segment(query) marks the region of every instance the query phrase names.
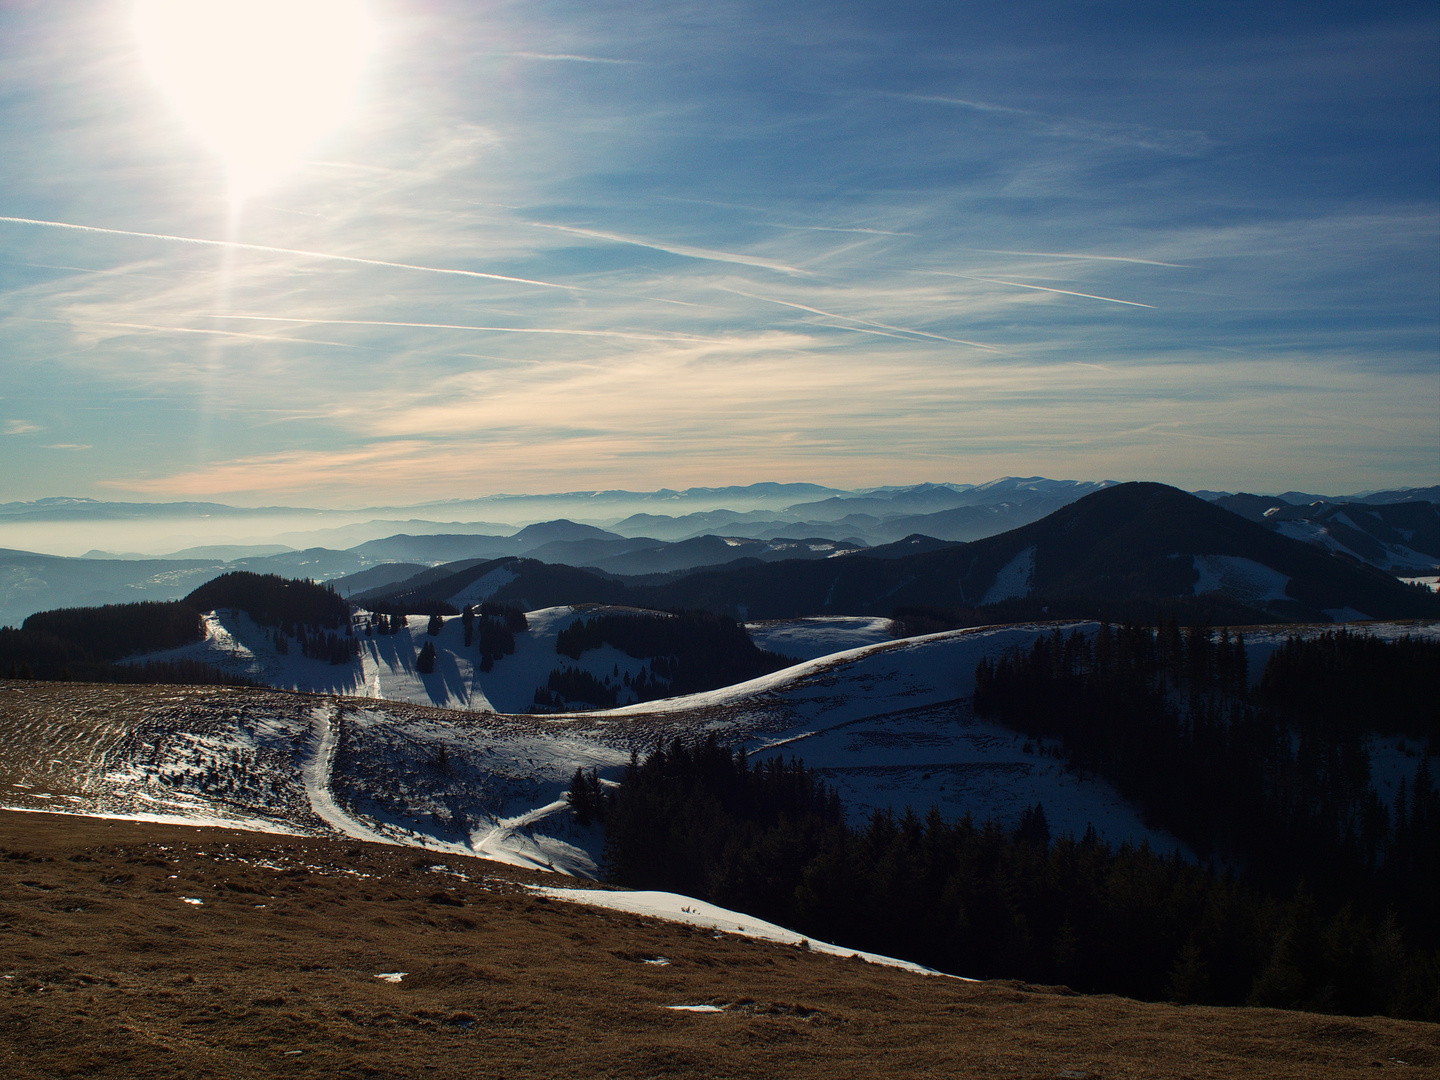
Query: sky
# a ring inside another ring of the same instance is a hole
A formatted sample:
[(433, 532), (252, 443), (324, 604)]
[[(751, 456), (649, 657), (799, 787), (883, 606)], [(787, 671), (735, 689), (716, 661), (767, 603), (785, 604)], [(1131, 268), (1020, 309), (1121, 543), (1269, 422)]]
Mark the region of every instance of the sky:
[(53, 496), (350, 507), (522, 492), (805, 481), (839, 486), (984, 481), (1000, 475), (1159, 480), (1190, 488), (1343, 493), (1440, 482), (1440, 15), (1433, 4), (954, 2), (299, 0), (201, 4), (213, 21), (189, 36), (172, 0), (4, 0), (0, 27), (0, 502)]

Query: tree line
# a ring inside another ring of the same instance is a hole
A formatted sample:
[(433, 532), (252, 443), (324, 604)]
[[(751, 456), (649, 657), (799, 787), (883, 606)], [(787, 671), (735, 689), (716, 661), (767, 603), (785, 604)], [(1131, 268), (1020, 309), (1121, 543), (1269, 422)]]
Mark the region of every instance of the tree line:
[(1084, 836), (1052, 839), (1038, 803), (1013, 830), (994, 822), (946, 821), (933, 808), (926, 816), (878, 812), (862, 827), (850, 827), (834, 791), (797, 760), (751, 760), (710, 740), (696, 747), (677, 743), (631, 762), (619, 786), (606, 792), (593, 775), (577, 770), (568, 796), (578, 819), (605, 823), (604, 875), (618, 885), (679, 891), (749, 913), (844, 947), (885, 953), (970, 977), (1018, 978), (1146, 999), (1213, 1004), (1248, 1004), (1440, 1020), (1440, 957), (1415, 946), (1393, 916), (1376, 921), (1354, 904), (1326, 905), (1302, 886), (1282, 896), (1243, 876), (1131, 845), (1112, 848), (1089, 829)]

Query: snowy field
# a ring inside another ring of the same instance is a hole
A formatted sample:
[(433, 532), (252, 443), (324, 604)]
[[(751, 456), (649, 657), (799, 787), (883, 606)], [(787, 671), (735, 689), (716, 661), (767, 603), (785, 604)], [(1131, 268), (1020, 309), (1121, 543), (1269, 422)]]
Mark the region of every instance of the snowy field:
[[(884, 633), (884, 620), (818, 619), (757, 625), (757, 639), (797, 654), (843, 646), (762, 678), (706, 693), (600, 711), (536, 716), (492, 711), (523, 709), (550, 668), (569, 661), (554, 654), (554, 635), (576, 616), (568, 607), (530, 613), (531, 630), (517, 635), (516, 653), (482, 674), (463, 645), (459, 618), (448, 620), (436, 641), (439, 660), (433, 676), (415, 673), (414, 659), (426, 637), (419, 617), (400, 635), (364, 639), (361, 663), (341, 667), (276, 652), (263, 631), (241, 616), (211, 615), (206, 642), (172, 653), (221, 663), (286, 689), (322, 691), (322, 697), (263, 690), (0, 683), (0, 801), (8, 806), (307, 834), (335, 834), (488, 857), (524, 866), (594, 877), (604, 841), (597, 829), (576, 827), (562, 797), (575, 768), (596, 768), (607, 782), (618, 780), (631, 753), (712, 734), (724, 744), (801, 758), (838, 790), (855, 824), (877, 809), (928, 811), (1015, 823), (1028, 806), (1042, 803), (1053, 832), (1079, 834), (1092, 824), (1109, 842), (1146, 842), (1162, 852), (1178, 849), (1173, 838), (1148, 828), (1104, 780), (1066, 769), (1051, 747), (1034, 743), (974, 714), (969, 705), (976, 664), (1051, 631), (1054, 625), (1001, 626), (850, 645)], [(1421, 750), (1412, 744), (1377, 739), (1372, 749), (1376, 783), (1388, 798), (1413, 773)], [(1282, 626), (1245, 631), (1252, 678), (1286, 637), (1334, 628)], [(639, 663), (609, 648), (584, 654), (584, 667), (598, 675)], [(1437, 624), (1368, 624), (1365, 631), (1385, 636), (1440, 635)]]
[[(977, 659), (1031, 641), (1040, 627), (985, 628), (868, 645), (823, 657), (726, 689), (605, 711), (551, 716), (500, 715), (484, 710), (493, 697), (522, 704), (555, 661), (553, 635), (574, 613), (558, 609), (531, 613), (532, 631), (518, 636), (516, 654), (501, 661), (478, 689), (472, 668), (461, 669), (458, 619), (437, 638), (452, 661), (428, 677), (414, 675), (412, 657), (424, 636), (417, 618), (408, 634), (365, 640), (364, 664), (347, 668), (275, 653), (258, 627), (234, 616), (213, 616), (206, 646), (249, 674), (273, 676), (282, 687), (330, 691), (333, 699), (226, 689), (120, 688), (87, 692), (120, 696), (131, 704), (80, 715), (59, 688), (6, 687), (4, 746), (53, 744), (39, 756), (61, 764), (49, 774), (10, 754), (8, 791), (11, 805), (217, 824), (276, 831), (327, 832), (488, 856), (521, 865), (594, 876), (602, 839), (597, 830), (576, 828), (562, 799), (575, 768), (596, 768), (609, 781), (619, 778), (630, 753), (712, 733), (723, 742), (804, 757), (841, 791), (856, 822), (881, 806), (1016, 821), (1026, 807), (1041, 801), (1057, 829), (1095, 827), (1116, 841), (1145, 839), (1168, 850), (1168, 838), (1146, 830), (1105, 784), (1065, 773), (1057, 759), (1023, 752), (1020, 739), (974, 719), (967, 704)], [(420, 706), (436, 687), (466, 686), (471, 711), (444, 711)], [(834, 622), (791, 628), (790, 639), (835, 632)], [(598, 661), (613, 668), (620, 661), (604, 649)]]

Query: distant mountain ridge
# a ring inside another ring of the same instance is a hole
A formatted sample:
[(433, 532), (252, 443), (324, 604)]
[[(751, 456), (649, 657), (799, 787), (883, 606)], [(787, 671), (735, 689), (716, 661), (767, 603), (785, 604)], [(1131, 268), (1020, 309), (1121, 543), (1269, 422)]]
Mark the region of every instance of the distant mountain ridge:
[[(860, 552), (819, 560), (734, 563), (680, 574), (667, 581), (633, 582), (581, 569), (516, 559), (489, 595), (496, 600), (537, 607), (590, 602), (669, 608), (702, 608), (748, 619), (787, 618), (817, 614), (884, 615), (899, 606), (913, 605), (972, 611), (985, 608), (996, 623), (1045, 615), (1150, 618), (1161, 606), (1191, 617), (1233, 624), (1440, 616), (1440, 599), (1376, 570), (1283, 535), (1181, 491), (1160, 484), (1133, 483), (1097, 491), (1032, 524), (972, 543), (937, 546), (923, 536), (909, 539), (920, 552), (886, 551), (887, 559)], [(426, 582), (425, 596), (435, 602), (461, 585), (442, 578)]]
[[(17, 624), (34, 611), (70, 606), (176, 599), (211, 577), (235, 569), (336, 582), (342, 593), (367, 591), (397, 580), (394, 573), (377, 569), (392, 562), (425, 566), (515, 556), (647, 579), (749, 560), (768, 562), (796, 557), (827, 558), (868, 547), (876, 559), (916, 552), (917, 536), (930, 548), (978, 541), (1034, 523), (1083, 497), (1116, 487), (1111, 483), (1009, 477), (979, 485), (928, 484), (843, 491), (818, 485), (759, 485), (648, 493), (647, 509), (611, 521), (610, 527), (559, 516), (518, 529), (496, 523), (377, 520), (278, 536), (293, 550), (262, 554), (267, 548), (237, 543), (198, 545), (166, 557), (70, 558), (0, 548), (0, 625)], [(1204, 492), (1204, 497), (1265, 527), (1394, 573), (1418, 577), (1440, 563), (1440, 542), (1434, 539), (1435, 504), (1416, 497), (1440, 489), (1421, 488), (1365, 495), (1365, 499), (1394, 498), (1394, 503), (1287, 502), (1290, 497)], [(127, 513), (137, 507), (208, 512), (221, 504), (104, 504), (86, 500), (56, 499), (0, 507), (0, 528), (22, 511)], [(756, 490), (771, 503), (758, 509), (696, 509), (694, 499), (713, 501)], [(566, 494), (589, 512), (620, 507), (610, 493)], [(101, 517), (83, 527), (86, 546), (108, 546), (105, 522), (117, 519)], [(245, 533), (258, 510), (227, 519), (237, 537)], [(551, 496), (506, 496), (534, 509)], [(325, 536), (327, 545), (303, 544), (304, 536)], [(432, 504), (454, 511), (459, 503)]]
[(1440, 572), (1440, 504), (1416, 499), (1392, 502), (1314, 502), (1296, 505), (1281, 498), (1240, 493), (1214, 500), (1216, 504), (1277, 532), (1350, 557), (1401, 576)]
[[(910, 485), (888, 485), (847, 490), (817, 484), (762, 482), (746, 485), (668, 489), (641, 492), (622, 489), (588, 490), (542, 494), (504, 494), (443, 500), (400, 506), (377, 506), (343, 510), (309, 507), (273, 506), (245, 507), (202, 501), (150, 502), (106, 501), (83, 497), (57, 496), (25, 501), (0, 502), (0, 521), (112, 520), (121, 518), (176, 517), (192, 515), (265, 516), (385, 517), (398, 513), (410, 515), (423, 511), (442, 511), (448, 514), (484, 508), (536, 509), (539, 514), (522, 514), (519, 519), (538, 521), (567, 515), (543, 510), (563, 503), (576, 508), (606, 509), (629, 503), (646, 503), (650, 513), (662, 509), (696, 513), (750, 513), (760, 509), (798, 511), (839, 501), (849, 503), (845, 513), (862, 512), (862, 500), (893, 512), (926, 512), (951, 507), (1026, 501), (1037, 498), (1077, 497), (1116, 483), (1050, 479), (1036, 476), (998, 478), (981, 484), (927, 482)], [(1414, 501), (1440, 502), (1440, 485), (1325, 496), (1289, 490), (1276, 498), (1294, 505), (1316, 502), (1387, 503)], [(1232, 495), (1227, 491), (1196, 491), (1197, 495), (1212, 501)], [(627, 515), (585, 513), (580, 516), (619, 522)], [(752, 505), (737, 512), (724, 506), (725, 500)]]

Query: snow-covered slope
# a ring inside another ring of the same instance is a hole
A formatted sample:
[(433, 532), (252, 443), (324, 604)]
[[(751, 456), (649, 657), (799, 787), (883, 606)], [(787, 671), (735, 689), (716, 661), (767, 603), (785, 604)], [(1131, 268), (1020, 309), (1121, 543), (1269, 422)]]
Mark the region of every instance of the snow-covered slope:
[(890, 619), (877, 617), (820, 616), (811, 618), (750, 623), (745, 626), (747, 631), (757, 647), (801, 660), (807, 660), (892, 639)]
[[(410, 616), (398, 634), (359, 637), (361, 652), (351, 664), (332, 665), (325, 660), (305, 658), (293, 643), (287, 655), (277, 652), (269, 631), (256, 625), (247, 615), (226, 610), (206, 614), (206, 639), (181, 648), (132, 657), (132, 662), (184, 659), (201, 661), (279, 689), (338, 694), (463, 710), (520, 713), (530, 711), (536, 687), (544, 686), (552, 669), (571, 666), (612, 682), (637, 673), (646, 664), (610, 647), (588, 651), (577, 661), (555, 653), (555, 637), (577, 617), (571, 607), (556, 607), (528, 613), (530, 630), (515, 634), (516, 653), (499, 659), (489, 673), (480, 671), (478, 647), (465, 645), (462, 619), (458, 616), (445, 617), (442, 632), (431, 638), (426, 632), (428, 617)], [(421, 674), (415, 664), (426, 642), (435, 646), (436, 658), (433, 673)]]
[[(754, 629), (760, 645), (811, 657), (788, 669), (719, 690), (553, 719), (400, 721), (388, 710), (344, 708), (337, 786), (360, 828), (512, 857), (540, 866), (557, 862), (583, 872), (589, 864), (571, 848), (594, 849), (594, 838), (577, 840), (558, 800), (575, 766), (598, 766), (615, 779), (632, 745), (643, 750), (677, 736), (691, 738), (713, 733), (724, 742), (802, 757), (837, 788), (857, 824), (877, 808), (938, 807), (947, 815), (1017, 821), (1026, 808), (1041, 802), (1055, 830), (1081, 833), (1091, 823), (1111, 839), (1172, 849), (1174, 841), (1146, 827), (1106, 783), (1065, 771), (1062, 762), (996, 724), (975, 718), (968, 703), (978, 660), (1031, 642), (1042, 627), (1029, 625), (953, 632), (900, 641), (889, 640), (887, 620), (831, 618), (763, 624)], [(320, 690), (354, 697), (522, 713), (552, 668), (575, 662), (554, 653), (555, 635), (575, 618), (569, 607), (529, 612), (530, 630), (516, 635), (516, 651), (483, 674), (464, 644), (459, 618), (447, 619), (439, 636), (428, 638), (418, 617), (401, 634), (363, 638), (360, 662), (349, 667), (276, 654), (261, 630), (242, 616), (212, 614), (206, 642), (170, 654), (217, 662), (283, 688)], [(642, 663), (610, 647), (585, 652), (579, 665), (598, 677), (636, 671)], [(436, 760), (443, 745), (456, 776), (441, 784), (431, 770), (396, 763)], [(480, 751), (466, 733), (494, 730), (544, 732), (556, 734), (497, 741), (488, 734)], [(437, 646), (434, 674), (416, 673), (414, 659), (427, 639)], [(433, 789), (428, 819), (408, 813), (415, 791)], [(574, 722), (589, 725), (581, 742), (558, 733)], [(544, 832), (559, 827), (565, 839)]]
[[(1104, 780), (1067, 770), (1050, 749), (975, 716), (969, 704), (976, 663), (1056, 629), (1051, 625), (1009, 625), (874, 643), (811, 659), (747, 683), (684, 697), (580, 714), (533, 716), (421, 708), (432, 699), (464, 699), (477, 710), (533, 689), (534, 679), (554, 662), (553, 636), (574, 614), (567, 608), (530, 613), (531, 631), (517, 636), (517, 651), (486, 674), (469, 667), (457, 618), (435, 640), (440, 661), (433, 677), (415, 674), (412, 660), (425, 636), (420, 626), (382, 639), (366, 639), (362, 664), (346, 667), (275, 654), (261, 629), (230, 616), (213, 615), (206, 657), (341, 694), (328, 699), (252, 690), (152, 687), (87, 689), (101, 704), (78, 706), (57, 686), (49, 713), (29, 703), (36, 693), (11, 683), (0, 711), (0, 760), (17, 779), (6, 798), (12, 806), (222, 823), (248, 828), (374, 837), (584, 875), (595, 873), (602, 837), (575, 826), (562, 795), (575, 768), (596, 768), (606, 780), (618, 779), (631, 752), (712, 734), (723, 743), (803, 758), (837, 788), (855, 822), (880, 808), (928, 810), (1014, 824), (1026, 808), (1041, 802), (1053, 831), (1079, 833), (1091, 824), (1111, 842), (1143, 842), (1169, 852), (1176, 843), (1149, 828)], [(879, 630), (837, 620), (803, 620), (791, 625), (768, 624), (761, 633), (798, 643)], [(1328, 626), (1251, 630), (1246, 638), (1252, 674), (1291, 633), (1320, 633)], [(1366, 631), (1392, 638), (1406, 632), (1440, 637), (1437, 624), (1370, 624)], [(1375, 746), (1393, 784), (1410, 764), (1407, 752)], [(585, 653), (587, 663), (614, 666), (609, 652)]]
[(1415, 573), (1433, 570), (1439, 561), (1435, 556), (1415, 550), (1400, 542), (1384, 542), (1369, 538), (1356, 522), (1343, 513), (1336, 513), (1330, 521), (1318, 522), (1304, 519), (1281, 522), (1274, 526), (1276, 532), (1368, 563), (1384, 570), (1397, 573)]
[(1287, 599), (1286, 588), (1291, 579), (1287, 576), (1251, 559), (1232, 556), (1193, 556), (1193, 562), (1197, 577), (1193, 590), (1197, 596), (1213, 592), (1225, 592), (1250, 605)]

